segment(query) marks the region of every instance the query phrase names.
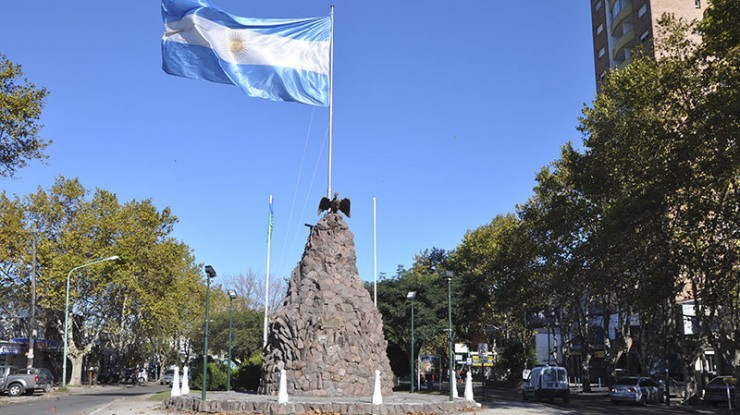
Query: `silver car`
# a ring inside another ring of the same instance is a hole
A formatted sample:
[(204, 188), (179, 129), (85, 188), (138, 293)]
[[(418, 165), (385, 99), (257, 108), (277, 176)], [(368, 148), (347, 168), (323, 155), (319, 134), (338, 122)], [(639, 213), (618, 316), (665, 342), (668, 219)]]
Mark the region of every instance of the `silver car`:
[(644, 405), (651, 402), (662, 402), (664, 393), (662, 388), (653, 379), (646, 377), (622, 377), (609, 388), (609, 396), (610, 400), (613, 404), (617, 404), (621, 402), (628, 402), (640, 405)]

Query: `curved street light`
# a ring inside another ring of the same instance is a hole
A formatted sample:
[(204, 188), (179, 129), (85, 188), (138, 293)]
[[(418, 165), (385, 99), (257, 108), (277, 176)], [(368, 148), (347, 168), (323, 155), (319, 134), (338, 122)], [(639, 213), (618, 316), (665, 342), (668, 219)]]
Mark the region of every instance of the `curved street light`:
[(68, 327), (69, 305), (70, 277), (72, 273), (77, 270), (86, 267), (107, 261), (114, 261), (119, 259), (119, 256), (115, 255), (110, 257), (105, 258), (90, 262), (76, 267), (69, 271), (66, 281), (65, 306), (64, 333), (63, 365), (63, 374), (62, 379), (63, 387), (66, 387), (66, 373), (68, 349)]

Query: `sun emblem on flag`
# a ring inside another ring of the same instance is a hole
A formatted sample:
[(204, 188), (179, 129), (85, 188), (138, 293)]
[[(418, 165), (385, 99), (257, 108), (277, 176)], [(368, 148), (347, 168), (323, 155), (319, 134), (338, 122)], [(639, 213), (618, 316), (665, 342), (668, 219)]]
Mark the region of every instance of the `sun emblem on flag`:
[(248, 48), (246, 36), (238, 32), (234, 31), (230, 31), (225, 35), (221, 50), (225, 53), (225, 54), (234, 58), (239, 58), (245, 56), (248, 52)]

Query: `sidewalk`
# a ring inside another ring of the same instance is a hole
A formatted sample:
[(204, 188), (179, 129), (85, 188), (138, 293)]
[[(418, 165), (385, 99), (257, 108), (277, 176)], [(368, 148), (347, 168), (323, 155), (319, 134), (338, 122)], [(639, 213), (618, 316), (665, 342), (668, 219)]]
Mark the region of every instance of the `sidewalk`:
[(148, 400), (152, 395), (138, 395), (136, 396), (116, 399), (107, 405), (92, 412), (88, 415), (171, 415), (174, 413), (164, 409), (161, 401), (156, 401)]

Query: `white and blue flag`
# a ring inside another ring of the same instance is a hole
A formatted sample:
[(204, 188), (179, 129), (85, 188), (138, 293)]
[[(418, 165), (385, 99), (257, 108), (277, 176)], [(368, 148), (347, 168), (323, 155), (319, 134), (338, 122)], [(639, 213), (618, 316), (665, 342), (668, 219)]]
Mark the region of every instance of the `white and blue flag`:
[(328, 106), (330, 65), (331, 17), (296, 19), (265, 19), (236, 17), (213, 6), (209, 0), (162, 0), (162, 13), (165, 29), (162, 41), (163, 69), (168, 74), (190, 78), (237, 85), (248, 95), (278, 101), (298, 102), (318, 106)]

